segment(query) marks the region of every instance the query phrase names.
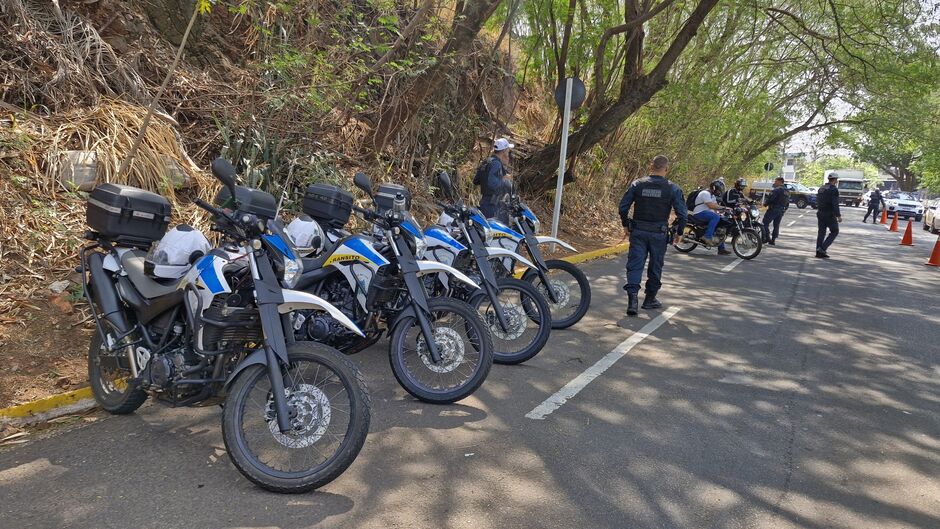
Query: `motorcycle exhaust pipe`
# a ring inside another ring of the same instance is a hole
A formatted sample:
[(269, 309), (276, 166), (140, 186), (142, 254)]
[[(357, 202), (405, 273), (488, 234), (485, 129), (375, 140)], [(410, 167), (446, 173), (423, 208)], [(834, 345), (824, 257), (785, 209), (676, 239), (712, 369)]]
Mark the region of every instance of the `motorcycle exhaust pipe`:
[(91, 279), (91, 288), (94, 301), (98, 307), (100, 315), (113, 325), (120, 335), (128, 334), (131, 329), (123, 310), (116, 288), (103, 268), (104, 255), (96, 252), (88, 256), (87, 261)]

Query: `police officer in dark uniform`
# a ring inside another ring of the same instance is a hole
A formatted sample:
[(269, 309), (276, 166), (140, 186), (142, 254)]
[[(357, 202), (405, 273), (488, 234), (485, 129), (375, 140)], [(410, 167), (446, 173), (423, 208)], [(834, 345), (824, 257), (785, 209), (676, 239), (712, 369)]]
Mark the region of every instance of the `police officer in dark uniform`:
[[(650, 165), (650, 175), (636, 180), (625, 193), (619, 205), (619, 211), (625, 233), (630, 242), (627, 264), (627, 283), (624, 287), (629, 296), (627, 315), (636, 316), (638, 312), (638, 295), (644, 267), (649, 257), (645, 295), (642, 309), (659, 309), (663, 306), (655, 297), (660, 288), (665, 254), (669, 243), (668, 224), (671, 210), (675, 211), (678, 221), (677, 239), (683, 233), (688, 214), (681, 188), (665, 178), (669, 168), (669, 160), (660, 154), (654, 158)], [(633, 207), (633, 218), (629, 216)]]
[(746, 179), (740, 178), (735, 181), (734, 186), (724, 193), (722, 197), (723, 206), (732, 207), (737, 206), (745, 199), (744, 190), (746, 186)]
[[(768, 208), (763, 220), (763, 241), (771, 246), (775, 246), (775, 241), (779, 234), (779, 230), (780, 224), (785, 213), (789, 206), (789, 195), (784, 184), (785, 182), (784, 177), (777, 177), (774, 182), (772, 192), (765, 198), (765, 204)], [(773, 229), (771, 233), (770, 226), (773, 222)]]
[(839, 232), (839, 224), (842, 220), (839, 206), (838, 177), (837, 173), (830, 173), (827, 185), (820, 188), (817, 194), (817, 210), (818, 232), (815, 258), (830, 258), (826, 251), (835, 239)]
[(880, 190), (877, 187), (872, 190), (869, 200), (868, 209), (863, 219), (863, 223), (865, 223), (870, 214), (871, 216), (872, 214), (873, 224), (878, 222), (878, 217), (881, 208), (886, 206)]

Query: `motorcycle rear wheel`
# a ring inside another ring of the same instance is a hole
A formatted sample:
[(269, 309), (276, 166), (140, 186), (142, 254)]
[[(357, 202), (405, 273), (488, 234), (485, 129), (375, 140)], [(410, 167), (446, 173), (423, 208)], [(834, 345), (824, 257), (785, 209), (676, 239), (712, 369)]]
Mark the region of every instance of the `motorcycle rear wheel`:
[[(111, 353), (102, 340), (100, 334), (96, 331), (92, 336), (88, 357), (88, 372), (91, 389), (96, 402), (101, 408), (112, 414), (120, 415), (133, 413), (137, 409), (146, 401), (148, 395), (135, 384), (127, 382), (131, 377), (130, 369), (121, 365), (127, 365), (128, 361), (126, 357), (125, 347)], [(106, 334), (111, 338), (118, 334), (106, 320), (102, 320), (101, 324)], [(124, 338), (124, 342), (133, 342), (135, 334)]]
[(320, 487), (334, 480), (346, 470), (356, 458), (368, 434), (371, 410), (371, 398), (360, 371), (350, 360), (333, 348), (316, 342), (297, 342), (288, 346), (289, 363), (284, 378), (289, 406), (294, 413), (291, 418), (292, 430), (282, 434), (277, 427), (267, 365), (254, 365), (246, 368), (232, 384), (223, 409), (222, 422), (223, 441), (234, 465), (248, 479), (263, 489), (280, 493), (301, 493)]
[(683, 235), (683, 239), (681, 239), (679, 243), (674, 243), (673, 246), (677, 251), (684, 253), (689, 253), (695, 249), (698, 245), (697, 243), (691, 242), (686, 241), (685, 237), (693, 237), (695, 232), (691, 229), (687, 229)]
[(757, 230), (749, 229), (745, 229), (733, 237), (732, 242), (732, 248), (735, 254), (741, 259), (748, 260), (753, 259), (759, 255), (762, 249), (762, 239), (761, 235)]

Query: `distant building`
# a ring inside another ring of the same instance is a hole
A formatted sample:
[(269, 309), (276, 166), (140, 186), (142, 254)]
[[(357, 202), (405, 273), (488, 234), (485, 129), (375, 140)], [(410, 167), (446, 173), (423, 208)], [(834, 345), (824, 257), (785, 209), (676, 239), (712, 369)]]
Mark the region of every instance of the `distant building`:
[(786, 181), (793, 181), (797, 180), (798, 171), (803, 167), (807, 155), (803, 152), (784, 152), (784, 161), (781, 174)]

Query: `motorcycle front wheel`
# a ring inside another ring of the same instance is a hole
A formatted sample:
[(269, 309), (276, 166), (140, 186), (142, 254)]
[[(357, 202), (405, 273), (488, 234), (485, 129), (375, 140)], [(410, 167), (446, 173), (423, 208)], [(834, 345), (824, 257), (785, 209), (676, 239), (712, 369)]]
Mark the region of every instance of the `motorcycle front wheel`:
[(369, 429), (371, 400), (363, 378), (357, 367), (337, 350), (317, 342), (296, 342), (288, 347), (289, 366), (283, 369), (285, 392), (290, 413), (291, 430), (282, 433), (278, 426), (267, 365), (253, 365), (244, 370), (233, 383), (225, 402), (222, 420), (223, 439), (232, 462), (245, 477), (263, 489), (280, 493), (301, 493), (323, 486), (341, 475), (355, 459), (363, 445)]
[(741, 259), (748, 260), (755, 258), (762, 251), (762, 239), (761, 235), (757, 230), (749, 229), (744, 229), (733, 237), (732, 242), (732, 247), (735, 254)]
[(469, 304), (480, 313), (493, 338), (494, 350), (494, 362), (501, 364), (520, 364), (532, 358), (539, 353), (548, 340), (552, 325), (552, 319), (549, 305), (541, 294), (528, 282), (510, 278), (504, 278), (497, 281), (497, 302), (501, 306), (507, 325), (505, 329), (501, 325), (494, 309), (494, 304), (485, 291), (480, 290), (470, 299)]
[(493, 342), (489, 331), (478, 313), (467, 303), (451, 298), (435, 297), (428, 300), (431, 330), (442, 359), (438, 362), (433, 361), (415, 315), (404, 316), (396, 325), (390, 337), (389, 350), (390, 363), (394, 374), (401, 386), (413, 396), (425, 402), (444, 404), (458, 401), (472, 394), (483, 383), (493, 363)]
[(527, 270), (522, 279), (533, 284), (541, 295), (545, 298), (550, 308), (553, 329), (564, 329), (570, 327), (582, 319), (587, 312), (591, 302), (591, 289), (586, 275), (575, 265), (566, 261), (558, 260), (549, 260), (545, 262), (548, 269), (546, 275), (556, 299), (553, 303), (547, 289), (536, 270), (532, 269)]

